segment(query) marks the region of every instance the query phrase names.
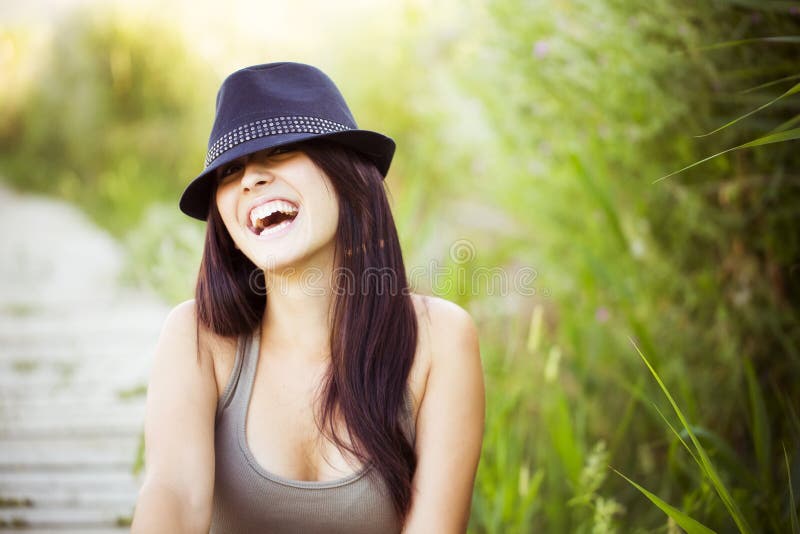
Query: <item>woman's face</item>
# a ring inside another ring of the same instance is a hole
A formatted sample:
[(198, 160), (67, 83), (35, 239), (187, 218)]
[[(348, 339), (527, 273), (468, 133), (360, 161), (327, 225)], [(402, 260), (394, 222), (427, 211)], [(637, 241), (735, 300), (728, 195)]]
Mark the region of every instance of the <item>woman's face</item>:
[(235, 160), (217, 171), (218, 185), (216, 195), (217, 206), (224, 224), (237, 247), (257, 266), (265, 270), (278, 268), (312, 266), (325, 267), (322, 263), (331, 261), (339, 213), (338, 199), (328, 176), (300, 149), (289, 146), (263, 150)]

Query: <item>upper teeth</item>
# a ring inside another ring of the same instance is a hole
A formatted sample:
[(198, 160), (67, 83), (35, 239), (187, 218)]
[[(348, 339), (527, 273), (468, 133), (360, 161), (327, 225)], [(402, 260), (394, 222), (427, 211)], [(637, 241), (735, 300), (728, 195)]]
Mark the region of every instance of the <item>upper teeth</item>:
[(278, 211), (289, 214), (295, 213), (298, 211), (296, 207), (286, 201), (278, 200), (273, 200), (253, 208), (250, 214), (251, 225), (256, 226), (258, 220), (269, 216)]

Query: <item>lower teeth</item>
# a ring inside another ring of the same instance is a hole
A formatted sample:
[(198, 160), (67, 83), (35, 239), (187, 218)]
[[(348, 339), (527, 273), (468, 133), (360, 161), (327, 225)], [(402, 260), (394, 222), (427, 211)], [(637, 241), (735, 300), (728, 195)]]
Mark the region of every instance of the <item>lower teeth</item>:
[(287, 220), (277, 225), (272, 227), (266, 228), (260, 232), (259, 236), (263, 236), (268, 235), (277, 231), (283, 228), (291, 223), (291, 221)]

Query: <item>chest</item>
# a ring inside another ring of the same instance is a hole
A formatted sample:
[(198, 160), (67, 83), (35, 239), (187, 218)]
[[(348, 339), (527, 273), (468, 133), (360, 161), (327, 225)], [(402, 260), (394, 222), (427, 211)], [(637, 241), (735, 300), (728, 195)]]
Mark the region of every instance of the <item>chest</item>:
[[(346, 477), (363, 469), (361, 463), (344, 449), (340, 449), (319, 431), (315, 418), (319, 415), (321, 385), (327, 371), (327, 365), (299, 365), (286, 358), (280, 360), (267, 358), (262, 352), (256, 365), (249, 402), (246, 407), (245, 430), (246, 444), (255, 459), (264, 470), (288, 479), (303, 481), (330, 481)], [(419, 342), (407, 384), (412, 406), (412, 420), (416, 420), (419, 403), (424, 392), (428, 366), (427, 343)], [(224, 361), (214, 367), (220, 396), (230, 380), (233, 364), (226, 366)], [(350, 445), (344, 423), (338, 418), (334, 424), (339, 438)], [(232, 362), (235, 354), (231, 354), (228, 361)]]
[[(297, 454), (314, 434), (300, 431), (303, 425), (298, 422), (311, 408), (298, 401), (300, 389), (287, 400), (280, 394), (271, 394), (280, 390), (278, 380), (264, 381), (257, 386), (254, 380), (240, 383), (217, 418), (215, 428), (214, 500), (211, 533), (248, 532), (297, 532), (365, 534), (392, 534), (401, 532), (401, 523), (395, 512), (388, 488), (382, 478), (370, 476), (365, 470), (338, 464), (342, 457), (335, 450), (309, 446), (304, 454)], [(254, 401), (249, 407), (244, 405), (245, 397)], [(246, 433), (244, 421), (247, 412), (249, 422)]]
[[(260, 359), (253, 382), (250, 401), (246, 411), (245, 434), (247, 445), (254, 457), (264, 469), (284, 477), (296, 480), (331, 480), (343, 477), (358, 469), (353, 458), (346, 458), (318, 429), (315, 419), (319, 413), (321, 384), (324, 377), (324, 369), (315, 367), (299, 369), (292, 365), (281, 365), (265, 359)], [(342, 427), (341, 422), (337, 427), (340, 436)]]

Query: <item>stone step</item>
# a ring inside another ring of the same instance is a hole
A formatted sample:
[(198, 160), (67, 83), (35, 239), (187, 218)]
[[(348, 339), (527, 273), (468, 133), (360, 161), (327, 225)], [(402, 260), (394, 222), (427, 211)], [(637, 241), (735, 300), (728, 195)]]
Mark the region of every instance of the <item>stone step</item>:
[(16, 509), (12, 510), (0, 509), (0, 525), (7, 527), (13, 527), (17, 529), (47, 529), (52, 532), (56, 528), (66, 527), (83, 530), (91, 528), (109, 528), (126, 524), (131, 520), (133, 508), (128, 506), (105, 509), (101, 508), (75, 508), (71, 507), (36, 509)]
[(129, 400), (119, 397), (113, 401), (100, 404), (96, 402), (76, 401), (64, 404), (52, 402), (48, 405), (46, 397), (40, 397), (38, 402), (34, 403), (31, 399), (25, 399), (25, 402), (0, 404), (0, 413), (14, 424), (23, 423), (27, 420), (42, 421), (58, 421), (65, 418), (72, 419), (91, 419), (98, 416), (112, 416), (117, 415), (121, 417), (141, 416), (144, 412), (144, 397), (139, 397)]
[(28, 421), (24, 424), (0, 429), (0, 440), (17, 440), (54, 438), (81, 439), (95, 438), (107, 436), (116, 438), (134, 436), (139, 434), (143, 428), (143, 418), (132, 417), (127, 420), (119, 420), (112, 417), (107, 417), (84, 422), (61, 422), (55, 425), (48, 422), (40, 423), (33, 421)]
[(60, 508), (70, 507), (97, 508), (128, 508), (137, 501), (138, 491), (119, 491), (111, 489), (109, 490), (91, 490), (74, 492), (60, 491), (52, 491), (30, 492), (23, 493), (5, 492), (0, 493), (0, 509)]
[(133, 464), (140, 442), (139, 435), (89, 439), (71, 438), (60, 438), (17, 440), (0, 440), (0, 472), (51, 469), (59, 470), (74, 469), (96, 469), (103, 466), (117, 468), (128, 468)]
[(149, 314), (162, 309), (165, 317), (167, 309), (161, 301), (148, 290), (131, 287), (106, 287), (96, 291), (86, 291), (74, 294), (70, 292), (51, 292), (43, 299), (38, 299), (28, 291), (29, 288), (18, 281), (10, 278), (0, 280), (0, 317), (7, 318), (28, 319), (37, 317), (68, 318), (85, 316), (89, 319), (96, 317), (102, 319), (109, 310), (120, 311), (134, 315), (139, 313)]
[(0, 527), (0, 534), (18, 534), (23, 531), (26, 534), (123, 534), (130, 533), (130, 527), (118, 527), (120, 528), (87, 526), (79, 529), (75, 529), (70, 527), (63, 527), (60, 525), (55, 524), (45, 529), (33, 528), (26, 528), (22, 530), (16, 528), (8, 529)]
[(44, 342), (12, 345), (8, 344), (0, 345), (0, 366), (10, 366), (18, 362), (34, 362), (33, 370), (40, 366), (53, 365), (62, 365), (77, 362), (93, 362), (106, 359), (124, 360), (134, 358), (138, 359), (148, 357), (156, 345), (157, 338), (152, 338), (152, 349), (143, 345), (140, 340), (135, 344), (122, 340), (106, 345), (83, 343), (59, 344), (45, 344)]
[(28, 380), (18, 379), (0, 379), (0, 405), (10, 404), (19, 399), (24, 398), (33, 389), (38, 397), (56, 399), (62, 397), (73, 397), (79, 392), (85, 392), (85, 398), (104, 398), (122, 391), (127, 391), (140, 386), (146, 379), (146, 373), (142, 372), (125, 376), (119, 376), (101, 375), (78, 379), (68, 375), (54, 379), (38, 379), (34, 377)]
[(15, 418), (29, 416), (35, 419), (40, 419), (49, 413), (70, 414), (87, 413), (91, 414), (104, 413), (130, 412), (144, 409), (145, 391), (142, 383), (140, 386), (127, 392), (123, 395), (115, 394), (101, 398), (97, 396), (86, 397), (78, 392), (71, 396), (65, 396), (56, 398), (45, 396), (12, 399), (0, 405), (0, 417), (10, 417)]
[(53, 470), (49, 472), (32, 471), (6, 472), (0, 474), (0, 495), (26, 495), (59, 494), (63, 493), (72, 494), (95, 491), (109, 491), (138, 492), (143, 476), (134, 477), (128, 468), (117, 467), (112, 469), (103, 468), (99, 469), (86, 469), (77, 471), (63, 470)]
[(33, 349), (39, 352), (47, 352), (49, 348), (65, 346), (69, 348), (92, 347), (117, 347), (124, 346), (140, 348), (155, 347), (158, 338), (159, 330), (134, 326), (128, 329), (121, 326), (117, 328), (109, 327), (100, 327), (92, 328), (87, 325), (85, 331), (75, 330), (81, 327), (44, 329), (32, 329), (22, 328), (16, 331), (8, 328), (0, 329), (0, 347), (12, 349)]

